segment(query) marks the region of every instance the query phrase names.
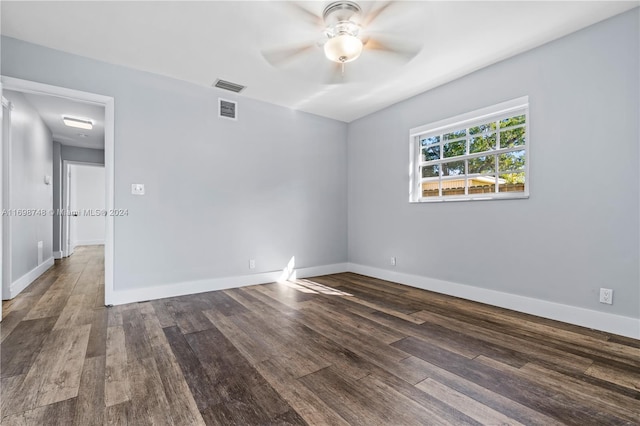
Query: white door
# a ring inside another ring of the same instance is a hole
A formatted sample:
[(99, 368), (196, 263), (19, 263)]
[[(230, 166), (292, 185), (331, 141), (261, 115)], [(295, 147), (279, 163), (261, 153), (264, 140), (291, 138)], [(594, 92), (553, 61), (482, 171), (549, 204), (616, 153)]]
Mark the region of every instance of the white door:
[(65, 258), (73, 254), (75, 248), (75, 244), (77, 240), (76, 235), (76, 214), (77, 209), (76, 202), (76, 186), (75, 182), (76, 174), (73, 165), (68, 165), (66, 169), (66, 189), (65, 222), (66, 220), (65, 245), (66, 249), (64, 254)]

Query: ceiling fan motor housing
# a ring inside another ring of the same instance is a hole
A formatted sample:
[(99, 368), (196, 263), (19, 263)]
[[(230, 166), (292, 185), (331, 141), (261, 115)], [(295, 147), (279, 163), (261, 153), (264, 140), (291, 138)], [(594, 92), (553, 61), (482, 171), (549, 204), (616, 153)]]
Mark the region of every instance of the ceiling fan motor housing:
[(327, 26), (333, 26), (341, 22), (352, 22), (353, 18), (357, 18), (360, 14), (361, 10), (360, 6), (356, 3), (351, 1), (337, 1), (326, 6), (323, 12), (323, 20)]

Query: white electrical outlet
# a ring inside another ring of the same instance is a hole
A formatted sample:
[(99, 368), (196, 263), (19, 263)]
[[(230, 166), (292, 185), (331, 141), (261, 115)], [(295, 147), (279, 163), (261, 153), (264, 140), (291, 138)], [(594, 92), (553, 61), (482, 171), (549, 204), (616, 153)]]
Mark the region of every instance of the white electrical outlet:
[(391, 266), (396, 266), (396, 257), (392, 257), (391, 256), (390, 261)]
[(144, 195), (145, 193), (145, 188), (144, 184), (132, 184), (131, 187), (131, 191), (132, 195)]
[(255, 269), (256, 265), (255, 259), (250, 259), (249, 262), (249, 268), (251, 269)]
[(608, 304), (612, 304), (613, 302), (613, 291), (612, 289), (600, 288), (600, 297), (599, 299), (600, 303)]

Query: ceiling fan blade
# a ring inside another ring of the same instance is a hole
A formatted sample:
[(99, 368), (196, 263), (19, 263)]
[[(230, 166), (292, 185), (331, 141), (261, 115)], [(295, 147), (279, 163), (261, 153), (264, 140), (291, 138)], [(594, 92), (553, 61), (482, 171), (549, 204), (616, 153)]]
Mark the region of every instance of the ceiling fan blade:
[(379, 7), (369, 12), (364, 18), (362, 24), (361, 24), (363, 28), (367, 28), (375, 19), (392, 5), (396, 1), (387, 1)]
[(298, 14), (302, 16), (303, 19), (319, 28), (323, 28), (325, 25), (322, 17), (312, 12), (302, 5), (295, 1), (286, 1), (284, 3)]
[(422, 48), (423, 47), (412, 42), (380, 38), (375, 38), (369, 37), (363, 41), (366, 50), (370, 50), (391, 53), (396, 55), (407, 61), (409, 61), (419, 53)]
[(279, 49), (263, 50), (262, 55), (268, 63), (275, 67), (279, 67), (287, 64), (293, 61), (297, 58), (305, 53), (315, 49), (317, 46), (314, 42), (301, 45)]

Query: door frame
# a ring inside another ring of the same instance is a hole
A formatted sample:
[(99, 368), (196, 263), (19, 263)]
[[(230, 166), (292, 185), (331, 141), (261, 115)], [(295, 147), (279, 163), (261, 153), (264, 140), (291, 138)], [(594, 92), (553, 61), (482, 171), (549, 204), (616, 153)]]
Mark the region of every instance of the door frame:
[[(3, 210), (7, 210), (11, 208), (9, 194), (11, 164), (10, 160), (11, 156), (11, 112), (14, 108), (9, 100), (2, 96), (2, 105), (3, 109), (2, 118), (2, 134), (0, 138), (2, 142), (2, 161), (0, 178), (2, 182), (2, 194), (1, 201)], [(12, 280), (11, 229), (11, 215), (8, 214), (2, 217), (2, 222), (0, 228), (2, 228), (2, 244), (0, 244), (2, 251), (2, 282), (7, 284), (2, 286), (2, 299), (8, 299), (10, 295), (10, 287)], [(9, 114), (7, 124), (8, 128), (4, 129), (4, 108), (8, 108)], [(8, 136), (6, 139), (5, 134)]]
[(69, 160), (63, 160), (62, 175), (62, 180), (61, 184), (62, 190), (62, 209), (67, 213), (63, 216), (62, 225), (60, 231), (62, 236), (61, 247), (62, 257), (68, 257), (73, 254), (73, 250), (70, 246), (70, 221), (72, 216), (70, 214), (70, 202), (69, 198), (70, 190), (70, 179), (69, 181), (70, 166), (84, 166), (105, 168), (105, 176), (106, 174), (106, 169), (104, 164)]
[[(114, 169), (115, 101), (113, 97), (56, 86), (5, 76), (0, 76), (0, 88), (25, 93), (54, 96), (96, 105), (103, 106), (105, 110), (105, 157), (104, 161), (105, 173), (105, 208), (107, 212), (105, 227), (105, 305), (111, 305), (113, 301), (114, 283), (114, 216), (108, 213), (113, 212), (115, 203), (114, 190)], [(9, 162), (3, 157), (3, 166)]]

